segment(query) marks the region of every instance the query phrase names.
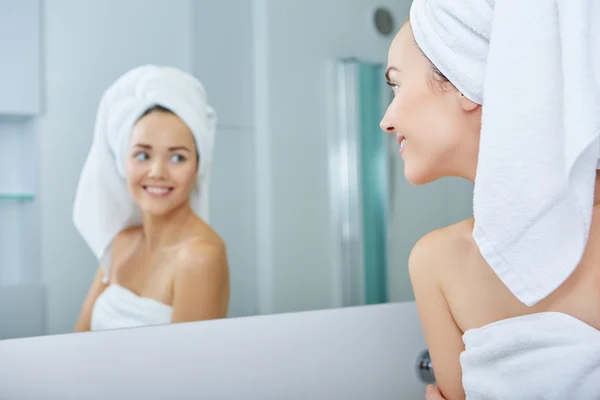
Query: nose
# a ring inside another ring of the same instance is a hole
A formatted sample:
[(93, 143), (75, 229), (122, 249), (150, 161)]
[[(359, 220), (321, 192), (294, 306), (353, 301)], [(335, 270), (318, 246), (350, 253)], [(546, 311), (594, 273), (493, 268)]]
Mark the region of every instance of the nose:
[(392, 121), (389, 108), (388, 109), (385, 114), (380, 123), (380, 127), (382, 131), (392, 134), (396, 132), (396, 129)]
[(149, 176), (153, 178), (164, 178), (165, 176), (165, 167), (163, 162), (155, 159), (155, 160), (151, 165), (150, 171), (149, 172)]

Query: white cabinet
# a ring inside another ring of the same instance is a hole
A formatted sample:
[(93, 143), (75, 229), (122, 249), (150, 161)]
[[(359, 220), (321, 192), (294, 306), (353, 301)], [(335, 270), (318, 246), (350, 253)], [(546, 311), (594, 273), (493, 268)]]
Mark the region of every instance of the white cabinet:
[(0, 0), (0, 115), (34, 116), (40, 114), (42, 101), (41, 78), (41, 0)]

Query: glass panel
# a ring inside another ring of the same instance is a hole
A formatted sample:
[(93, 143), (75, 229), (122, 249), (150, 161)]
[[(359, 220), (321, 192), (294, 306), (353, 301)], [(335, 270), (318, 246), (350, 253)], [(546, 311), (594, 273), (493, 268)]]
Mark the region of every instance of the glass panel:
[(332, 209), (339, 239), (339, 256), (337, 262), (337, 271), (338, 275), (336, 280), (339, 285), (339, 306), (345, 306), (364, 305), (364, 287), (362, 245), (362, 236), (360, 204), (359, 145), (360, 119), (360, 112), (358, 102), (358, 68), (356, 62), (352, 60), (344, 60), (339, 63), (337, 70), (337, 129), (334, 133), (332, 152), (331, 183)]
[(388, 171), (389, 167), (387, 137), (378, 127), (386, 106), (383, 88), (384, 83), (382, 65), (363, 62), (355, 59), (339, 61), (337, 72), (337, 87), (338, 125), (334, 137), (332, 152), (332, 203), (339, 240), (338, 274), (340, 306), (348, 306), (383, 303), (388, 301), (387, 286), (387, 223)]
[(382, 96), (383, 66), (359, 63), (359, 89), (360, 129), (360, 167), (362, 215), (362, 227), (364, 270), (365, 304), (372, 304), (383, 303), (387, 301), (387, 286), (386, 282), (387, 258), (387, 217), (386, 213), (387, 183), (387, 137), (381, 130), (379, 126), (384, 110), (382, 102)]

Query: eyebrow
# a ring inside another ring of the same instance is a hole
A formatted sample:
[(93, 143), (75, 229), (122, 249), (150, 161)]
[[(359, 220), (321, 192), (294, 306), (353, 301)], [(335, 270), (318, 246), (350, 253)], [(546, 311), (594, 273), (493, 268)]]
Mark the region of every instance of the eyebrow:
[(391, 81), (389, 74), (392, 70), (396, 71), (400, 71), (398, 69), (392, 66), (390, 67), (388, 67), (385, 73), (385, 77), (387, 81)]
[(191, 152), (191, 150), (184, 146), (174, 146), (176, 147), (171, 147), (167, 150), (171, 151), (175, 151), (182, 150), (186, 151)]
[[(169, 147), (168, 150), (171, 151), (177, 151), (182, 150), (190, 152), (192, 151), (188, 148), (184, 146), (175, 146), (173, 147)], [(145, 149), (150, 149), (153, 147), (149, 145), (142, 143), (137, 143), (139, 144), (135, 144), (134, 147), (139, 147)]]

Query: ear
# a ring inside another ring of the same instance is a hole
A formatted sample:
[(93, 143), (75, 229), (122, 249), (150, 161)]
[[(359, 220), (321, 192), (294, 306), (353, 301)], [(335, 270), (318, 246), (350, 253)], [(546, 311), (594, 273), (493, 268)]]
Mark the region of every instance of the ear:
[(470, 112), (475, 110), (480, 106), (478, 103), (474, 102), (466, 97), (463, 93), (458, 92), (458, 101), (461, 108), (466, 112)]

